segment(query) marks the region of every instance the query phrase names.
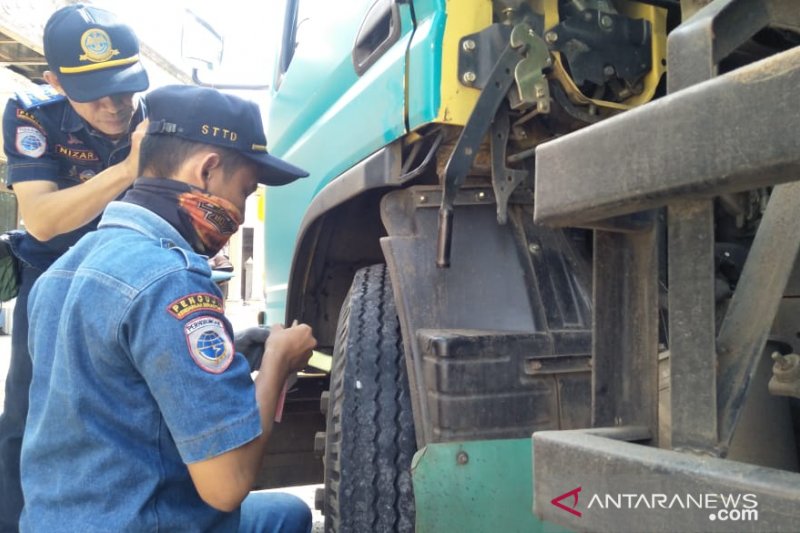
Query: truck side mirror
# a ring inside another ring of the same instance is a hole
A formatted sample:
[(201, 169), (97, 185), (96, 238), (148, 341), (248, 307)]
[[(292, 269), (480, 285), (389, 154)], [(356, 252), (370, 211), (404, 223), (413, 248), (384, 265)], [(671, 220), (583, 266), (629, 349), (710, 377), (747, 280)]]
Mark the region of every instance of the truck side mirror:
[(219, 83), (212, 81), (205, 81), (200, 77), (201, 71), (206, 74), (221, 66), (225, 44), (222, 35), (207, 21), (187, 8), (182, 26), (181, 45), (181, 54), (183, 59), (192, 64), (192, 80), (196, 85), (224, 89), (247, 90), (263, 90), (268, 89), (270, 85), (260, 84), (252, 84), (238, 83), (235, 79), (233, 83)]
[(224, 41), (221, 35), (215, 30), (211, 24), (188, 9), (186, 9), (182, 26), (181, 43), (181, 57), (193, 64), (192, 73), (193, 80), (199, 85), (205, 85), (199, 79), (199, 68), (209, 71), (218, 67), (221, 63), (224, 49)]

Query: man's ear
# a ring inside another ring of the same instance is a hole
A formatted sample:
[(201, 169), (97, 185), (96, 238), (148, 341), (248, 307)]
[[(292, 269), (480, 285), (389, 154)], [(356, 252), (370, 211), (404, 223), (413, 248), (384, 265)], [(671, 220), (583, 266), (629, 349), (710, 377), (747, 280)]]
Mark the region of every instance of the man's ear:
[(215, 152), (205, 152), (202, 157), (201, 164), (199, 165), (200, 175), (203, 185), (203, 189), (207, 189), (209, 180), (214, 172), (217, 172), (221, 170), (221, 156)]
[(47, 84), (51, 86), (60, 94), (66, 96), (66, 94), (59, 80), (57, 75), (51, 71), (47, 70), (43, 72), (43, 77)]

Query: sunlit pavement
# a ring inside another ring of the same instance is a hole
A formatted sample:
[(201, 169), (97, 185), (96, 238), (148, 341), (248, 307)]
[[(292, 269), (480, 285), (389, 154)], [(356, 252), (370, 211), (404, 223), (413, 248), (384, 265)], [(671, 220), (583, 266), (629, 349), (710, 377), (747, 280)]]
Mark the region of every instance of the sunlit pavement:
[[(257, 302), (246, 304), (228, 301), (226, 305), (226, 313), (233, 326), (234, 331), (257, 325), (258, 312), (262, 309)], [(302, 499), (311, 509), (314, 523), (313, 532), (318, 533), (323, 532), (323, 518), (319, 511), (314, 509), (315, 490), (321, 485), (310, 485), (308, 486), (290, 487), (273, 490), (281, 492), (287, 492), (295, 495)], [(11, 335), (0, 335), (0, 412), (4, 403), (5, 389), (5, 380), (10, 360), (11, 348)], [(263, 492), (272, 492), (268, 490)]]

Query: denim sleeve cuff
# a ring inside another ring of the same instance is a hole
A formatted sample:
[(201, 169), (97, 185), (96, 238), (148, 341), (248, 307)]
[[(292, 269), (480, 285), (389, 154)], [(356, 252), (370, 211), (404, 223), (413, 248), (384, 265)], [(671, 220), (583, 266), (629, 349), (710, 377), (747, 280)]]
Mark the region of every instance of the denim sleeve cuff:
[(262, 431), (260, 414), (257, 407), (247, 415), (224, 426), (215, 428), (200, 435), (175, 442), (184, 464), (189, 464), (210, 459), (244, 445), (260, 436)]

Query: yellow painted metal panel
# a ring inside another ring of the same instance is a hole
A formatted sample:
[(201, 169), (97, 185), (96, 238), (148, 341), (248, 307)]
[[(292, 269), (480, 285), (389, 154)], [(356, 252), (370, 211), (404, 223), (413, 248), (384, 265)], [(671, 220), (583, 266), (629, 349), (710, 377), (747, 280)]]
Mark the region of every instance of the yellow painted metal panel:
[(463, 85), (458, 81), (458, 65), (459, 41), (465, 35), (475, 33), (492, 24), (492, 4), (491, 0), (446, 0), (446, 12), (447, 16), (443, 42), (441, 93), (441, 105), (435, 122), (457, 125), (465, 125), (477, 101), (480, 91)]

